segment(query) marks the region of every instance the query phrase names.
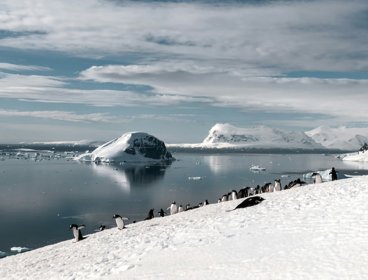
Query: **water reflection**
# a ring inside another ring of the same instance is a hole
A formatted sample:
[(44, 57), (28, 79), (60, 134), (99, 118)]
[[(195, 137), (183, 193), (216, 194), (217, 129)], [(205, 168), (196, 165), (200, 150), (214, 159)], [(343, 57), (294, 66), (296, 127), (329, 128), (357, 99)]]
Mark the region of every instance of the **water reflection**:
[(144, 164), (137, 164), (133, 165), (129, 164), (119, 165), (107, 164), (99, 164), (91, 163), (94, 172), (99, 176), (105, 177), (114, 183), (120, 186), (120, 187), (124, 192), (129, 193), (131, 188), (138, 187), (146, 187), (151, 185), (159, 180), (163, 179), (166, 170), (170, 165), (169, 163), (165, 164), (152, 164), (148, 165)]

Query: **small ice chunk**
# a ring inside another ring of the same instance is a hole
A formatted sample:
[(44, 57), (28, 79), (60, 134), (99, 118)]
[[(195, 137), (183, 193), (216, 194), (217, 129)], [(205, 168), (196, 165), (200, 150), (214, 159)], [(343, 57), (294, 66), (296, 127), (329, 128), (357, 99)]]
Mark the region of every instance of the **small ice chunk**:
[(200, 180), (204, 177), (196, 176), (192, 176), (194, 177), (188, 177), (188, 180)]
[(11, 246), (10, 251), (20, 253), (25, 252), (31, 250), (30, 248), (24, 247), (12, 247)]
[(0, 258), (3, 258), (7, 256), (7, 253), (0, 251)]

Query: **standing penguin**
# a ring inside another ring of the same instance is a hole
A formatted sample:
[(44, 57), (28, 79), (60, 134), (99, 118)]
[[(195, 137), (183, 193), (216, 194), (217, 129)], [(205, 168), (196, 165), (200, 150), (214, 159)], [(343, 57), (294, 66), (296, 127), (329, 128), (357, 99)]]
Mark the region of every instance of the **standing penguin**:
[(150, 209), (150, 210), (147, 217), (146, 216), (145, 220), (149, 220), (153, 218), (154, 218), (154, 209)]
[(314, 177), (314, 182), (315, 184), (322, 183), (323, 181), (321, 174), (317, 172), (313, 172), (315, 173), (312, 173), (312, 177)]
[(178, 208), (178, 213), (185, 211), (184, 210), (183, 206), (181, 204)]
[(84, 238), (80, 230), (83, 228), (85, 228), (85, 225), (83, 225), (71, 224), (69, 228), (73, 230), (74, 239), (75, 237), (75, 242), (77, 242), (83, 240)]
[(333, 166), (329, 174), (331, 175), (331, 179), (332, 181), (337, 180), (337, 173), (334, 167)]
[(281, 181), (280, 179), (275, 179), (274, 185), (273, 189), (275, 190), (273, 191), (280, 191), (282, 190)]
[(169, 205), (171, 206), (166, 209), (169, 210), (170, 210), (170, 215), (176, 214), (178, 212), (178, 208), (175, 201), (173, 201), (171, 205)]
[(203, 206), (210, 204), (209, 203), (207, 199), (203, 202)]
[(117, 226), (119, 230), (121, 230), (125, 228), (124, 220), (129, 220), (129, 219), (125, 217), (121, 217), (119, 214), (115, 214), (113, 217), (115, 220)]
[(238, 194), (236, 190), (232, 190), (231, 195), (232, 200), (234, 200), (238, 199)]

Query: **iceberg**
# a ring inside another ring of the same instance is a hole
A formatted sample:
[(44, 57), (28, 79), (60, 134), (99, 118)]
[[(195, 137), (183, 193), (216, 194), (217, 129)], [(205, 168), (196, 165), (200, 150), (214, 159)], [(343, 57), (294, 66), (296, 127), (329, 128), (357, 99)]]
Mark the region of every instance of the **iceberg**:
[(82, 161), (89, 161), (97, 163), (117, 163), (148, 162), (171, 161), (174, 159), (171, 154), (166, 148), (164, 142), (149, 134), (142, 132), (130, 132), (124, 134), (120, 137), (114, 139), (100, 146), (90, 153), (85, 153), (77, 157), (76, 159)]

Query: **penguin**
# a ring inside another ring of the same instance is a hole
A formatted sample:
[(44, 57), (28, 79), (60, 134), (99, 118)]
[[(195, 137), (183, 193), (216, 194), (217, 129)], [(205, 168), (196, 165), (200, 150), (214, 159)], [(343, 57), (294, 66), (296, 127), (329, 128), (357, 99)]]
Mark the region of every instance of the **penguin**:
[(186, 211), (193, 209), (191, 208), (189, 203), (188, 203), (185, 208), (185, 212)]
[(221, 203), (222, 202), (220, 197), (217, 202), (217, 203)]
[(275, 179), (274, 185), (273, 188), (274, 191), (280, 191), (282, 190), (281, 181), (280, 179)]
[(331, 174), (331, 181), (334, 181), (338, 179), (337, 177), (337, 173), (338, 173), (333, 166), (331, 170), (329, 173), (330, 176)]
[(313, 172), (312, 175), (313, 178), (314, 176), (314, 183), (316, 184), (321, 183), (323, 182), (321, 174), (317, 172)]
[(228, 197), (227, 194), (224, 194), (221, 199), (221, 203), (222, 202), (228, 201)]
[(262, 187), (262, 191), (263, 193), (266, 192), (270, 192), (271, 186), (273, 184), (269, 183), (267, 183)]
[(154, 218), (154, 209), (150, 209), (150, 212), (149, 210), (148, 215), (145, 219), (145, 220), (149, 220), (153, 218)]
[(198, 207), (202, 207), (203, 205), (203, 203), (201, 201), (198, 205)]
[(238, 199), (238, 194), (236, 190), (232, 190), (231, 195), (232, 200), (234, 200)]
[(203, 206), (210, 204), (209, 203), (207, 199), (203, 202)]
[(105, 225), (101, 225), (100, 224), (99, 231), (102, 231), (107, 228), (106, 227)]
[(121, 217), (119, 214), (115, 214), (113, 217), (115, 220), (117, 226), (119, 230), (121, 230), (125, 228), (124, 220), (129, 220), (129, 219), (125, 217)]
[(261, 194), (262, 192), (261, 193), (261, 189), (260, 185), (257, 185), (255, 189), (255, 194)]
[(169, 210), (170, 210), (170, 215), (173, 215), (177, 213), (178, 212), (178, 208), (175, 201), (173, 201), (171, 205), (169, 205), (171, 206), (166, 209)]
[(160, 217), (164, 217), (166, 213), (163, 209), (159, 209), (161, 210), (157, 212), (159, 213)]
[(254, 196), (246, 199), (238, 205), (232, 210), (228, 210), (231, 211), (235, 210), (237, 209), (249, 207), (254, 206), (260, 203), (264, 200), (266, 200), (262, 197), (258, 196)]
[(181, 205), (179, 205), (178, 209), (178, 213), (185, 211), (184, 210), (183, 206)]
[(238, 194), (238, 198), (244, 198), (245, 196), (245, 192), (246, 192), (245, 188), (243, 188), (239, 190)]
[(85, 225), (83, 225), (71, 224), (69, 228), (73, 230), (74, 239), (75, 237), (75, 242), (77, 242), (83, 240), (84, 238), (80, 230), (83, 228), (85, 228)]
[(295, 180), (290, 182), (288, 186), (288, 189), (292, 188), (299, 187), (306, 184), (306, 182), (300, 180), (300, 178), (299, 178)]

